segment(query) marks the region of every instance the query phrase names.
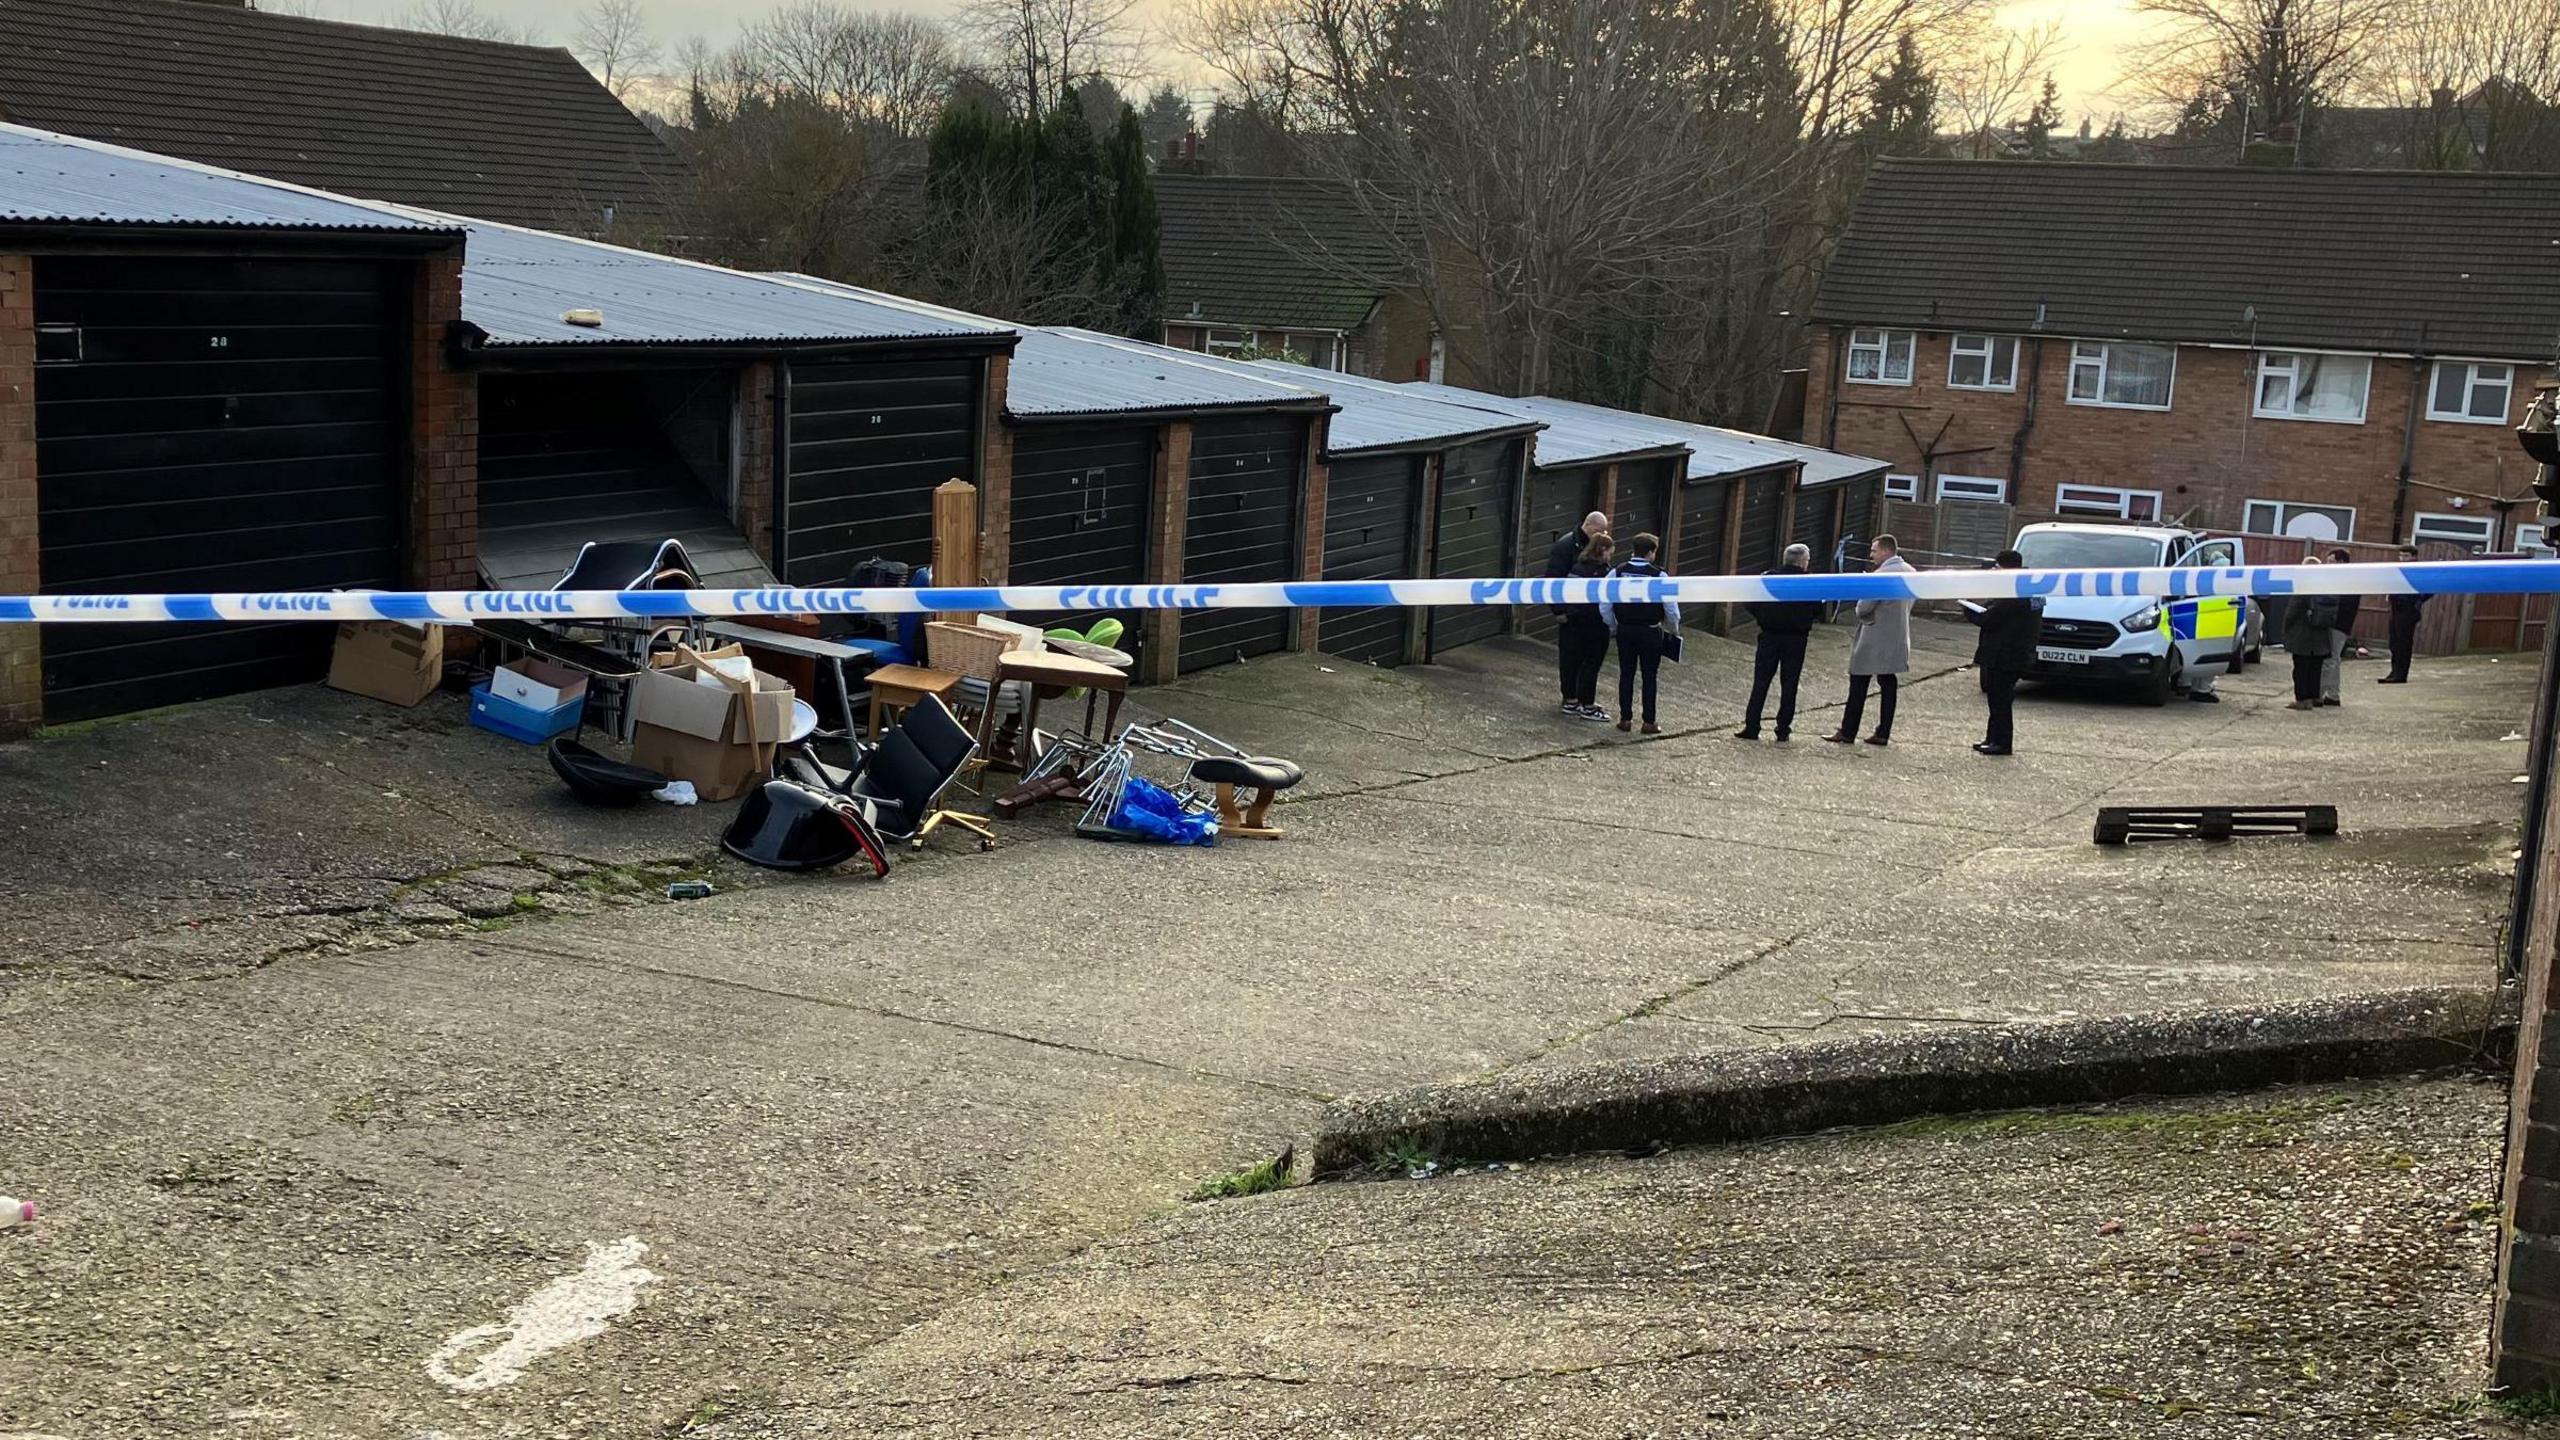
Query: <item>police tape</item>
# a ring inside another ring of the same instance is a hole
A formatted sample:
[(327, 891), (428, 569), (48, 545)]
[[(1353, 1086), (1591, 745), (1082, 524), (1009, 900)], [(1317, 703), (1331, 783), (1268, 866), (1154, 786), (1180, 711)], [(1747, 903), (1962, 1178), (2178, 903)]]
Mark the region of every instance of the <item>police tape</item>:
[(2233, 596), (2560, 593), (2560, 559), (2385, 564), (2076, 570), (1959, 570), (1795, 575), (1271, 582), (1267, 583), (883, 588), (862, 589), (785, 587), (628, 591), (368, 591), (0, 596), (0, 623), (235, 622), (384, 620), (459, 623), (488, 619), (662, 619), (845, 613), (1032, 612), (1590, 604), (2053, 598), (2198, 599)]

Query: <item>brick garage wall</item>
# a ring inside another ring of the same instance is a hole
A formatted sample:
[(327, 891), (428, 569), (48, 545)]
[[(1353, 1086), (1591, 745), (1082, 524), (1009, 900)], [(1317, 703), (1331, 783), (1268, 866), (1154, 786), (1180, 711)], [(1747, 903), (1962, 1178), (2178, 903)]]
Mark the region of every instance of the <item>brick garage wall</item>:
[(448, 369), (444, 343), (450, 326), (461, 314), (461, 258), (459, 252), (422, 261), (418, 267), (412, 306), (409, 575), (412, 585), (427, 589), (477, 589), (477, 451), (479, 430), (477, 376)]
[(2012, 446), (2026, 415), (2035, 346), (2044, 346), (2035, 422), (2024, 452), (2024, 484), (2012, 486), (2012, 503), (2049, 510), (2062, 483), (2161, 491), (2165, 510), (2214, 528), (2240, 529), (2251, 498), (2355, 507), (2355, 540), (2378, 542), (2406, 538), (2407, 521), (2393, 527), (2403, 443), (2413, 397), (2420, 406), (2408, 512), (2449, 509), (2435, 486), (2483, 497), (2521, 493), (2527, 477), (2507, 430), (2530, 393), (2530, 378), (2521, 368), (2509, 419), (2501, 426), (2427, 420), (2412, 383), (2428, 376), (2426, 362), (2374, 358), (2364, 423), (2355, 425), (2254, 417), (2258, 356), (2252, 351), (2180, 346), (2171, 410), (2146, 411), (2069, 404), (2069, 339), (2021, 340), (2016, 393), (1957, 390), (1947, 385), (1950, 335), (1923, 331), (1918, 338), (1911, 386), (1846, 384), (1835, 332), (1814, 336), (1808, 385), (1808, 424), (1837, 448), (1889, 460), (1897, 473), (1924, 474), (1924, 452), (1937, 455), (1933, 472), (2017, 479)]
[[(1322, 580), (1324, 573), (1324, 547), (1329, 498), (1329, 462), (1326, 457), (1330, 416), (1317, 415), (1309, 425), (1304, 450), (1305, 479), (1301, 520), (1301, 552), (1295, 578), (1303, 580)], [(1306, 651), (1318, 650), (1321, 609), (1305, 608), (1299, 611), (1290, 648)]]
[[(2502, 1233), (2492, 1334), (2492, 1385), (2513, 1395), (2560, 1388), (2560, 1031), (2554, 1012), (2560, 1010), (2560, 988), (2555, 988), (2555, 950), (2560, 948), (2560, 785), (2549, 786), (2540, 813), (2525, 816), (2539, 836), (2533, 873), (2517, 878), (2531, 887), (2520, 927), (2524, 937), (2516, 1063), (2510, 1096), (2508, 1142), (2501, 1197)], [(2530, 762), (2546, 773), (2556, 758), (2549, 752), (2549, 717), (2538, 715), (2533, 732), (2545, 749)], [(2560, 647), (2548, 647), (2545, 654), (2546, 684)]]
[(773, 362), (761, 362), (742, 368), (736, 380), (736, 500), (733, 520), (756, 554), (769, 568), (774, 562), (773, 550), (776, 372)]
[[(33, 262), (27, 255), (0, 254), (0, 594), (31, 594), (40, 591), (37, 457), (36, 453)], [(39, 723), (42, 715), (41, 633), (38, 626), (0, 626), (0, 735), (21, 732)]]

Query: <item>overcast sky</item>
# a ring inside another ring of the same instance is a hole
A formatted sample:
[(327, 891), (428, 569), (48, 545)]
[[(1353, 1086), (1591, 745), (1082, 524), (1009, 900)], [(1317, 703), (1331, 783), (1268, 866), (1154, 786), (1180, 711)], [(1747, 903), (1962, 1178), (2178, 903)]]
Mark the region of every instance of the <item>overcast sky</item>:
[[(2103, 117), (2132, 105), (2131, 99), (2112, 96), (2125, 44), (2141, 32), (2130, 0), (2021, 0), (1999, 7), (2000, 22), (2024, 30), (2057, 20), (2064, 22), (2068, 51), (2056, 66), (2070, 116), (2087, 114)], [(642, 0), (656, 39), (669, 48), (690, 35), (699, 35), (718, 48), (734, 37), (741, 23), (783, 6), (788, 0)], [(535, 28), (548, 44), (566, 44), (575, 30), (576, 16), (590, 0), (477, 0), (482, 9), (508, 23)], [(327, 18), (388, 23), (410, 8), (412, 0), (291, 0), (280, 7)], [(958, 6), (958, 0), (841, 0), (853, 8), (948, 14)], [(1140, 0), (1139, 14), (1152, 17), (1167, 13), (1178, 0)]]

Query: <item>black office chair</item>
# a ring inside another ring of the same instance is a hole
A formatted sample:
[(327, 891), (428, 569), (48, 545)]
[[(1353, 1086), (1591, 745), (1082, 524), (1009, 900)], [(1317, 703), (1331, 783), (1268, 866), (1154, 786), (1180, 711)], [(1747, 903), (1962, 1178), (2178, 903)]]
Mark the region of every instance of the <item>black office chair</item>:
[(586, 542), (553, 589), (559, 591), (700, 588), (700, 577), (681, 542), (672, 538), (653, 541), (624, 541)]
[(945, 823), (977, 835), (981, 851), (994, 848), (993, 825), (980, 817), (940, 807), (940, 800), (979, 748), (974, 736), (939, 699), (927, 695), (908, 708), (897, 725), (880, 738), (844, 793), (861, 804), (866, 818), (883, 837), (920, 849), (933, 830)]

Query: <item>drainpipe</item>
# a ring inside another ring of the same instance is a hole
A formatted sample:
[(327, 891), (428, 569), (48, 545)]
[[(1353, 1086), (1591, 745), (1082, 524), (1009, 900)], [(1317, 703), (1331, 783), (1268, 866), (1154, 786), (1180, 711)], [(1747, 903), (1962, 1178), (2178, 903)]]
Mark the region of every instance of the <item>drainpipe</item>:
[(1823, 425), (1824, 448), (1836, 448), (1839, 398), (1845, 372), (1845, 328), (1835, 325), (1830, 330), (1829, 362), (1826, 367), (1827, 376)]
[(2425, 400), (2430, 366), (2426, 357), (2428, 347), (2425, 322), (2421, 321), (2417, 352), (2411, 357), (2412, 381), (2396, 486), (2392, 526), (2389, 537), (2395, 544), (2406, 531), (2413, 474), (2414, 451)]
[[(2020, 424), (2013, 436), (2011, 447), (2010, 492), (2014, 503), (2023, 493), (2024, 460), (2029, 440), (2037, 422), (2040, 400), (2041, 378), (2046, 342), (2039, 336), (2029, 340), (2031, 350), (2024, 407)], [(2042, 325), (2042, 309), (2040, 305), (2038, 325)]]

